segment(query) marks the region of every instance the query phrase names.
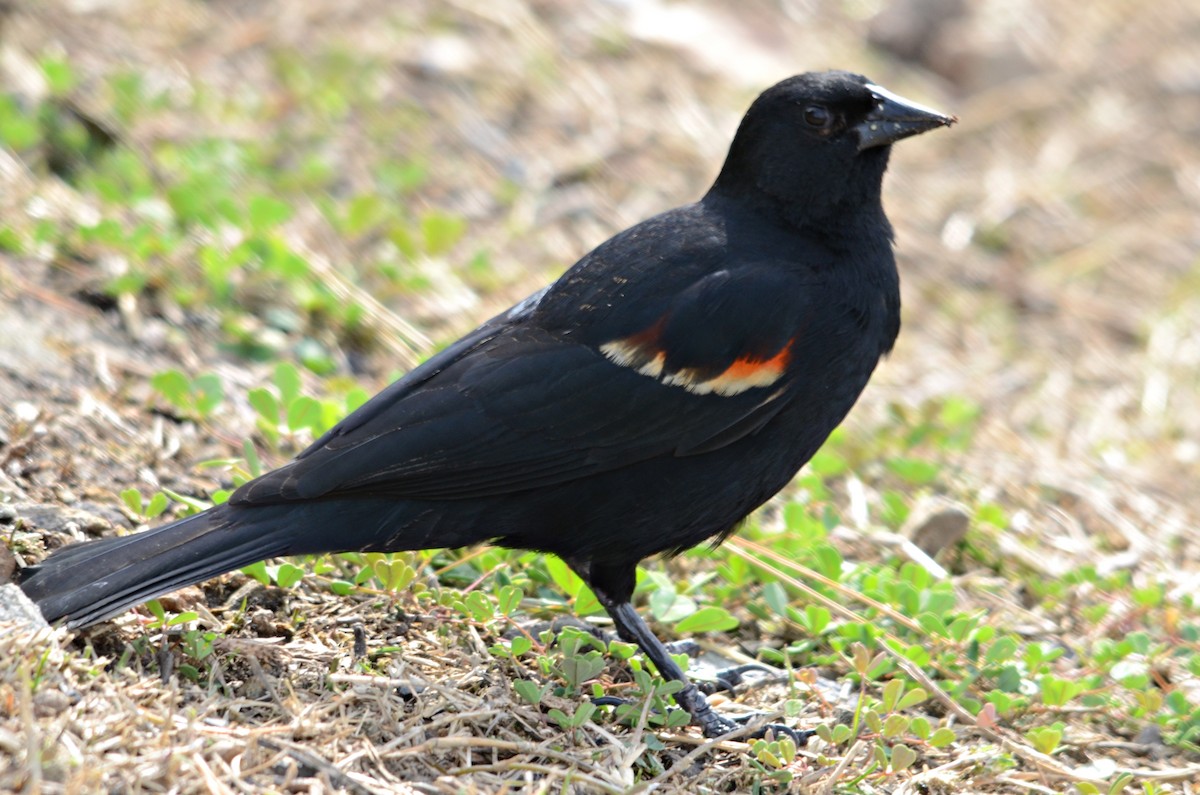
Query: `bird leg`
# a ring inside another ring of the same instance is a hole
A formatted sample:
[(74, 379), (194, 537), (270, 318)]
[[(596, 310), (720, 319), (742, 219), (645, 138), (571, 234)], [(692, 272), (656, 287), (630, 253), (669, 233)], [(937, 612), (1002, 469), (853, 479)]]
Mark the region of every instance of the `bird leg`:
[[(629, 601), (633, 589), (634, 571), (620, 571), (599, 566), (568, 561), (589, 584), (613, 621), (619, 637), (626, 642), (635, 643), (650, 660), (664, 679), (682, 682), (684, 687), (673, 696), (677, 704), (691, 716), (692, 723), (701, 727), (705, 737), (714, 738), (743, 730), (746, 723), (758, 716), (748, 716), (743, 720), (735, 720), (719, 715), (710, 705), (702, 692), (688, 678), (661, 640), (656, 637)], [(799, 745), (803, 745), (809, 736), (809, 732), (799, 732), (780, 724), (767, 724), (755, 730), (752, 736), (761, 737), (769, 730), (775, 733), (788, 735)], [(622, 597), (616, 598), (614, 591)]]
[(673, 696), (679, 706), (689, 713), (693, 722), (701, 727), (706, 737), (717, 737), (737, 730), (742, 727), (736, 722), (717, 714), (708, 703), (706, 698), (688, 678), (659, 639), (654, 635), (629, 602), (605, 606), (621, 637), (628, 642), (636, 643), (645, 655), (652, 661), (663, 679), (684, 682), (684, 687)]

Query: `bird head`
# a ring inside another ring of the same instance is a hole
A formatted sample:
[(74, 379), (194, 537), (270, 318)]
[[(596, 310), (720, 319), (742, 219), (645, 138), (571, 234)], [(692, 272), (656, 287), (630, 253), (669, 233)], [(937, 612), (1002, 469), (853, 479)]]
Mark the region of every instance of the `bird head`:
[(747, 200), (783, 218), (809, 225), (827, 223), (830, 215), (852, 207), (878, 210), (882, 179), (892, 142), (954, 123), (957, 119), (901, 97), (859, 75), (842, 71), (805, 73), (786, 79), (763, 92), (750, 107), (740, 125), (724, 165), (710, 193)]

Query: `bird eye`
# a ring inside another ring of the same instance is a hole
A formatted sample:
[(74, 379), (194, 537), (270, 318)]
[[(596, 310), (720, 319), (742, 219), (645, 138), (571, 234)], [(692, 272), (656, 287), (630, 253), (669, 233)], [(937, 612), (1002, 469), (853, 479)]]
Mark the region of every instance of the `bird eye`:
[(828, 109), (819, 105), (810, 105), (804, 108), (803, 114), (804, 122), (811, 127), (818, 129), (824, 128), (828, 126), (832, 118), (832, 116)]

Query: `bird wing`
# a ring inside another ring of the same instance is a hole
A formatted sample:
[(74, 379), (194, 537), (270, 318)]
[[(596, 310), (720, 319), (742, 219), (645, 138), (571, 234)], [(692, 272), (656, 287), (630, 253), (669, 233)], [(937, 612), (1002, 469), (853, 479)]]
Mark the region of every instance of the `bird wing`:
[(710, 273), (675, 294), (656, 292), (649, 312), (644, 305), (626, 315), (650, 319), (644, 327), (618, 333), (588, 328), (584, 322), (571, 329), (549, 328), (539, 322), (535, 300), (492, 320), (389, 387), (333, 428), (293, 462), (241, 487), (230, 500), (235, 504), (260, 504), (370, 493), (413, 499), (464, 499), (512, 493), (561, 483), (655, 457), (708, 453), (757, 431), (786, 404), (786, 383), (798, 350), (812, 344), (807, 304), (812, 296), (800, 279), (764, 265)]

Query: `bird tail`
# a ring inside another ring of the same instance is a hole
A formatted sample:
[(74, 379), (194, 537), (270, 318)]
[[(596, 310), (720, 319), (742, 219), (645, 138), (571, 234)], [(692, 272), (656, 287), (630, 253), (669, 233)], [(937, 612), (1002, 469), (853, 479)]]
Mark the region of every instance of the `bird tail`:
[(69, 628), (85, 627), (120, 613), (128, 608), (177, 589), (262, 560), (296, 551), (288, 540), (288, 513), (268, 510), (249, 522), (244, 515), (232, 522), (230, 506), (220, 506), (141, 533), (72, 545), (55, 552), (38, 564), (21, 571), (20, 586), (49, 622), (65, 619)]

